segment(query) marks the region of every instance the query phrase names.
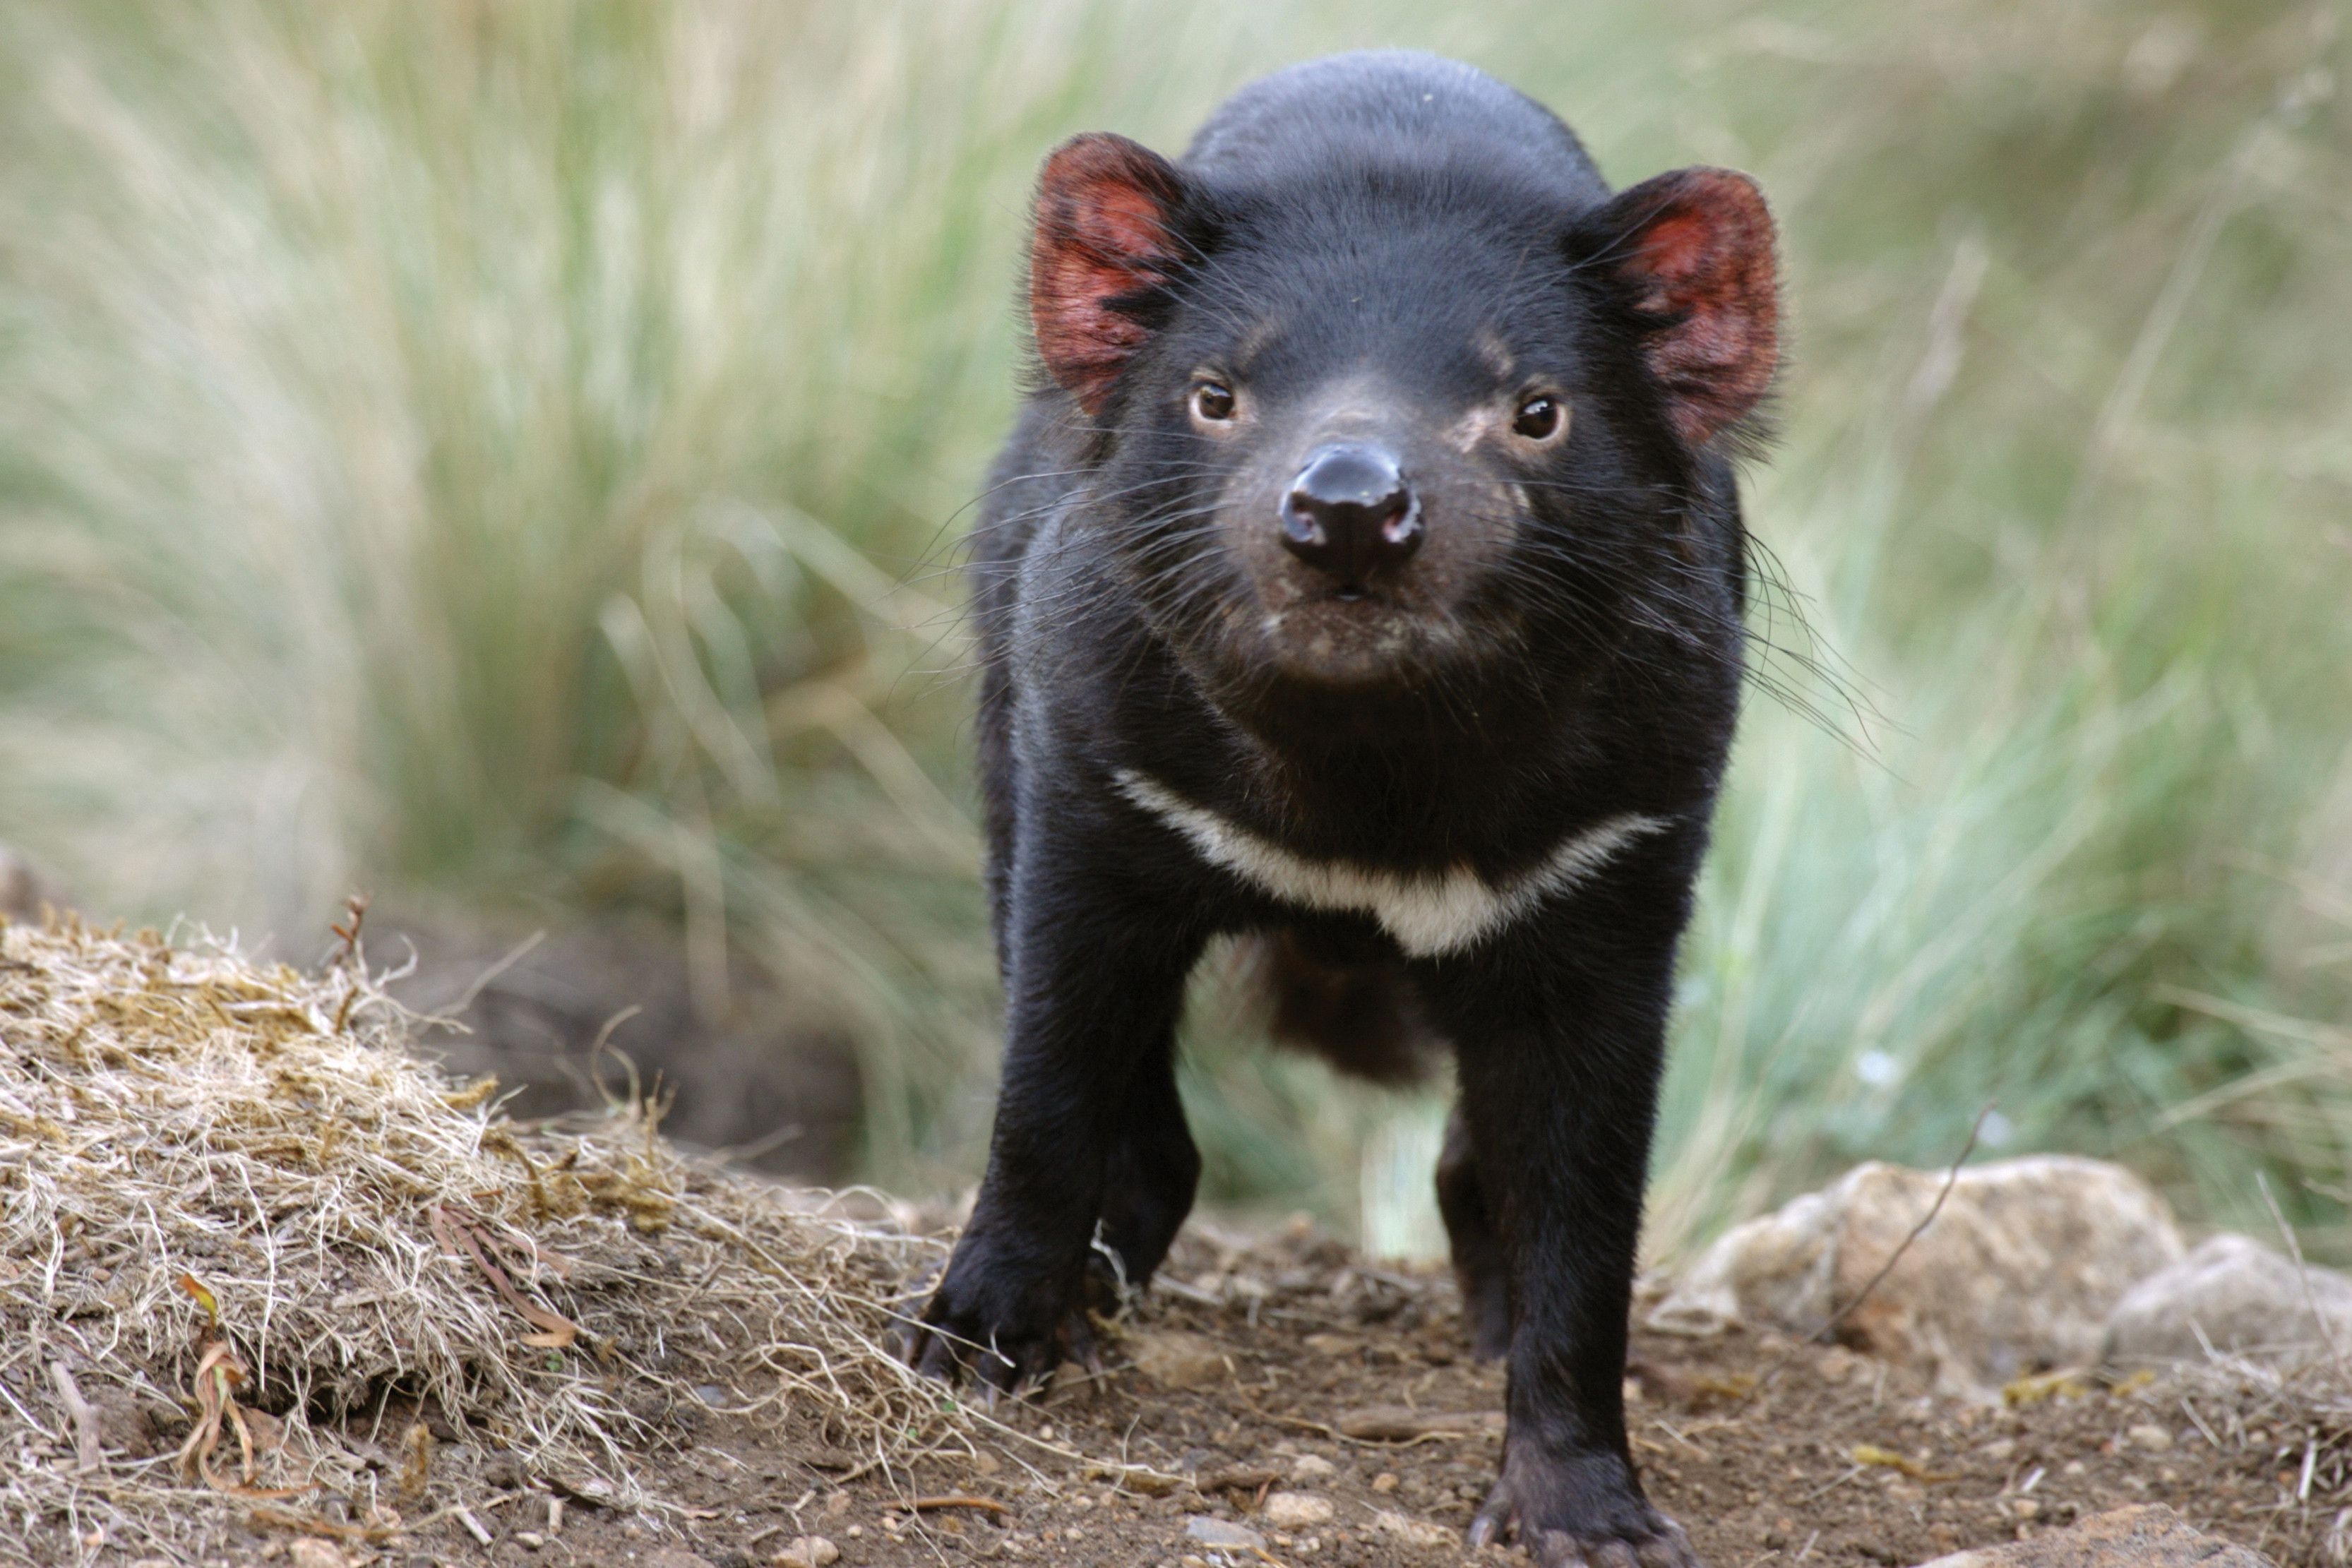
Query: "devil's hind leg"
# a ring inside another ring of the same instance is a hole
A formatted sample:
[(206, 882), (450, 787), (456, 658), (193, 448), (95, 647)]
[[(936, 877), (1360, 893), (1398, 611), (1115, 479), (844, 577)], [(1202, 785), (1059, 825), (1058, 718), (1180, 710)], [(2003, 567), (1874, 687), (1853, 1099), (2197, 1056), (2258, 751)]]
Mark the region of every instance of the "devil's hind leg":
[(1458, 1103), (1449, 1116), (1435, 1176), (1439, 1207), (1448, 1233), (1453, 1262), (1462, 1296), (1464, 1317), (1478, 1359), (1499, 1360), (1509, 1350), (1512, 1322), (1508, 1267), (1486, 1193), (1482, 1186), (1467, 1122)]

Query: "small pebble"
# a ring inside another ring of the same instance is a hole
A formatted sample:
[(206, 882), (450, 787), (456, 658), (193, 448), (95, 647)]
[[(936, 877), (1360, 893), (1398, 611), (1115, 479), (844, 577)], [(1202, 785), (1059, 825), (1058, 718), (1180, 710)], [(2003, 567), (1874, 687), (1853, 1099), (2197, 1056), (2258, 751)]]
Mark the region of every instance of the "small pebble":
[(1328, 1498), (1314, 1493), (1278, 1491), (1267, 1496), (1262, 1507), (1262, 1515), (1270, 1525), (1278, 1530), (1293, 1530), (1330, 1521), (1335, 1516), (1335, 1505)]
[(827, 1568), (840, 1558), (840, 1551), (833, 1542), (822, 1536), (805, 1536), (793, 1539), (773, 1560), (777, 1568)]
[(1376, 1531), (1402, 1541), (1420, 1552), (1440, 1552), (1459, 1547), (1459, 1536), (1451, 1529), (1388, 1511), (1375, 1512), (1373, 1523)]
[(528, 1551), (537, 1552), (545, 1545), (545, 1536), (538, 1531), (524, 1531), (516, 1532), (512, 1539)]
[(1400, 1484), (1399, 1477), (1395, 1473), (1383, 1471), (1375, 1477), (1370, 1484), (1372, 1491), (1384, 1494), (1395, 1492)]
[(2174, 1446), (2174, 1439), (2170, 1432), (2165, 1428), (2152, 1424), (2137, 1424), (2128, 1427), (2127, 1436), (2134, 1445), (2143, 1449), (2154, 1452), (2168, 1450)]
[(1259, 1552), (1264, 1551), (1266, 1543), (1265, 1538), (1255, 1531), (1243, 1525), (1204, 1515), (1192, 1515), (1186, 1520), (1185, 1535), (1191, 1540), (1210, 1547)]
[(1291, 1479), (1297, 1481), (1308, 1482), (1331, 1479), (1338, 1475), (1338, 1468), (1332, 1461), (1318, 1455), (1308, 1453), (1298, 1456), (1290, 1466)]

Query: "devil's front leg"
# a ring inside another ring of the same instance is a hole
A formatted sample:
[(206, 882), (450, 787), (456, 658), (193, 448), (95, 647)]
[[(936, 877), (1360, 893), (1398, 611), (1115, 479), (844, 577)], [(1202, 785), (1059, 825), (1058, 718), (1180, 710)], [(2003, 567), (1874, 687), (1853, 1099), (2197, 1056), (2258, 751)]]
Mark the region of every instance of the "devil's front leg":
[[(1131, 1123), (1139, 1107), (1177, 1117), (1173, 1137), (1184, 1137), (1167, 1060), (1185, 980), (1204, 940), (1172, 907), (1165, 882), (1154, 887), (1131, 855), (1082, 836), (1083, 823), (1026, 821), (1005, 913), (1008, 1040), (988, 1166), (972, 1214), (930, 1301), (909, 1334), (908, 1357), (921, 1372), (951, 1380), (969, 1368), (992, 1390), (1012, 1390), (1051, 1373), (1064, 1358), (1091, 1359), (1083, 1283), (1107, 1196), (1120, 1198), (1113, 1223), (1127, 1219), (1128, 1194), (1106, 1194), (1133, 1157)], [(1158, 1214), (1141, 1218), (1138, 1265), (1147, 1270), (1166, 1245)]]
[(1628, 1312), (1681, 904), (1675, 896), (1652, 908), (1638, 895), (1627, 901), (1597, 898), (1581, 918), (1507, 936), (1496, 949), (1443, 965), (1430, 990), (1458, 1051), (1462, 1115), (1508, 1283), (1507, 1424), (1502, 1472), (1470, 1531), (1473, 1546), (1516, 1538), (1543, 1568), (1696, 1568), (1686, 1536), (1647, 1501), (1630, 1458), (1622, 1406)]

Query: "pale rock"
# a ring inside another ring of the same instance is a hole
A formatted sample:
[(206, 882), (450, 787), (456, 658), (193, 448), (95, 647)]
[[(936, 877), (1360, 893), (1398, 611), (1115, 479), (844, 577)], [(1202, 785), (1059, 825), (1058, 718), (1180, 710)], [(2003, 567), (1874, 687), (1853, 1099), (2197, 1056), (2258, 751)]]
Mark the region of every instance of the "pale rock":
[(1304, 1452), (1292, 1460), (1289, 1475), (1294, 1481), (1304, 1483), (1330, 1480), (1339, 1474), (1338, 1466), (1322, 1456)]
[(2178, 1261), (2141, 1280), (2116, 1303), (2107, 1321), (2103, 1354), (2110, 1364), (2142, 1366), (2206, 1359), (2208, 1343), (2215, 1351), (2253, 1357), (2297, 1357), (2352, 1343), (2352, 1280), (2335, 1270), (2315, 1267), (2301, 1270), (2282, 1253), (2240, 1234), (2212, 1236)]
[[(1962, 1170), (1935, 1219), (1839, 1327), (1839, 1338), (1872, 1354), (1918, 1367), (1948, 1391), (1982, 1397), (2035, 1366), (2084, 1364), (2097, 1357), (2110, 1312), (2136, 1282), (2181, 1259), (2184, 1245), (2168, 1206), (2151, 1187), (2119, 1165), (2073, 1156), (2036, 1155)], [(1948, 1175), (1868, 1162), (1833, 1184), (1728, 1231), (1684, 1275), (1647, 1320), (1662, 1332), (1704, 1334), (1743, 1322), (1811, 1335), (1857, 1298), (1934, 1206)]]
[(1384, 1509), (1375, 1511), (1372, 1521), (1375, 1530), (1416, 1551), (1426, 1553), (1454, 1553), (1462, 1550), (1463, 1539), (1456, 1531), (1446, 1527)]
[(1184, 1532), (1187, 1539), (1213, 1549), (1263, 1553), (1266, 1544), (1265, 1537), (1256, 1531), (1236, 1523), (1205, 1515), (1194, 1515), (1187, 1517)]
[(1923, 1568), (2273, 1568), (2269, 1559), (2249, 1548), (2197, 1530), (2165, 1504), (2143, 1504), (2103, 1512), (2065, 1530), (2044, 1531), (2025, 1540), (1960, 1552), (1935, 1559)]
[(1275, 1491), (1266, 1498), (1260, 1511), (1266, 1522), (1276, 1530), (1298, 1530), (1331, 1521), (1337, 1511), (1331, 1499), (1311, 1492)]
[(349, 1568), (350, 1559), (338, 1544), (325, 1539), (314, 1537), (301, 1537), (289, 1544), (287, 1554), (292, 1568)]
[(1230, 1365), (1225, 1350), (1215, 1341), (1200, 1334), (1179, 1331), (1164, 1331), (1140, 1335), (1131, 1349), (1137, 1369), (1165, 1389), (1177, 1390), (1203, 1386), (1230, 1377)]
[(834, 1542), (823, 1536), (805, 1536), (793, 1539), (773, 1560), (777, 1568), (827, 1568), (839, 1560), (840, 1551)]

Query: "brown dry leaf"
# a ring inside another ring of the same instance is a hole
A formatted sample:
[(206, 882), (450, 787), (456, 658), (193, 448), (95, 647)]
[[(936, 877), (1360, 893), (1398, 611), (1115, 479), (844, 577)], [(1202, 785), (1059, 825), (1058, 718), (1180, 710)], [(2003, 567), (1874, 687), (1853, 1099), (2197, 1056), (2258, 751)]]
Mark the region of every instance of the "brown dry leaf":
[[(243, 1381), (247, 1373), (226, 1340), (209, 1339), (203, 1347), (194, 1377), (194, 1396), (199, 1406), (198, 1421), (174, 1458), (184, 1474), (200, 1476), (214, 1486), (221, 1485), (210, 1473), (209, 1460), (221, 1441), (221, 1427), (232, 1401), (233, 1386)], [(183, 1275), (182, 1283), (202, 1291), (190, 1277)], [(198, 1299), (209, 1301), (209, 1291)]]
[(1344, 1437), (1369, 1441), (1412, 1441), (1426, 1437), (1467, 1435), (1502, 1427), (1502, 1412), (1422, 1412), (1403, 1406), (1376, 1406), (1341, 1414), (1336, 1427)]
[(449, 1251), (468, 1255), (501, 1297), (541, 1333), (521, 1335), (521, 1343), (535, 1348), (561, 1350), (570, 1348), (581, 1332), (578, 1326), (563, 1317), (524, 1298), (499, 1265), (491, 1260), (473, 1223), (436, 1204), (430, 1210), (430, 1220), (436, 1236)]
[(1921, 1462), (1899, 1452), (1871, 1444), (1862, 1444), (1849, 1451), (1852, 1461), (1860, 1466), (1892, 1469), (1910, 1479), (1931, 1484), (1961, 1479), (1957, 1473), (1931, 1471)]
[(2021, 1377), (2003, 1386), (2002, 1395), (2004, 1403), (2012, 1407), (2029, 1406), (2053, 1398), (2073, 1398), (2085, 1396), (2093, 1391), (2093, 1385), (2081, 1371), (2070, 1369), (2061, 1369)]
[(397, 1532), (398, 1525), (391, 1521), (352, 1524), (331, 1520), (315, 1513), (264, 1506), (252, 1509), (247, 1516), (252, 1521), (316, 1536), (326, 1536), (343, 1541), (383, 1542), (390, 1539)]
[(434, 1440), (428, 1426), (421, 1419), (411, 1422), (404, 1436), (402, 1446), (404, 1458), (395, 1488), (397, 1494), (405, 1501), (414, 1502), (423, 1497), (428, 1485), (434, 1455)]
[(439, 1096), (443, 1104), (455, 1111), (470, 1111), (478, 1108), (496, 1093), (499, 1087), (499, 1080), (494, 1074), (477, 1081), (462, 1089)]
[(212, 1291), (190, 1273), (183, 1272), (179, 1277), (178, 1282), (182, 1290), (194, 1298), (206, 1314), (211, 1328), (217, 1331), (220, 1325), (221, 1316), (217, 1301)]
[[(259, 1412), (247, 1412), (235, 1402), (234, 1390), (249, 1377), (249, 1371), (225, 1339), (209, 1339), (205, 1343), (194, 1378), (200, 1414), (197, 1424), (175, 1458), (183, 1473), (198, 1476), (212, 1489), (238, 1497), (260, 1500), (278, 1500), (300, 1495), (308, 1487), (268, 1489), (257, 1487), (257, 1463), (254, 1420), (266, 1421), (265, 1435), (273, 1443), (283, 1443), (278, 1423)], [(211, 1462), (221, 1443), (224, 1423), (236, 1430), (241, 1463), (241, 1479), (226, 1481), (214, 1472)]]

